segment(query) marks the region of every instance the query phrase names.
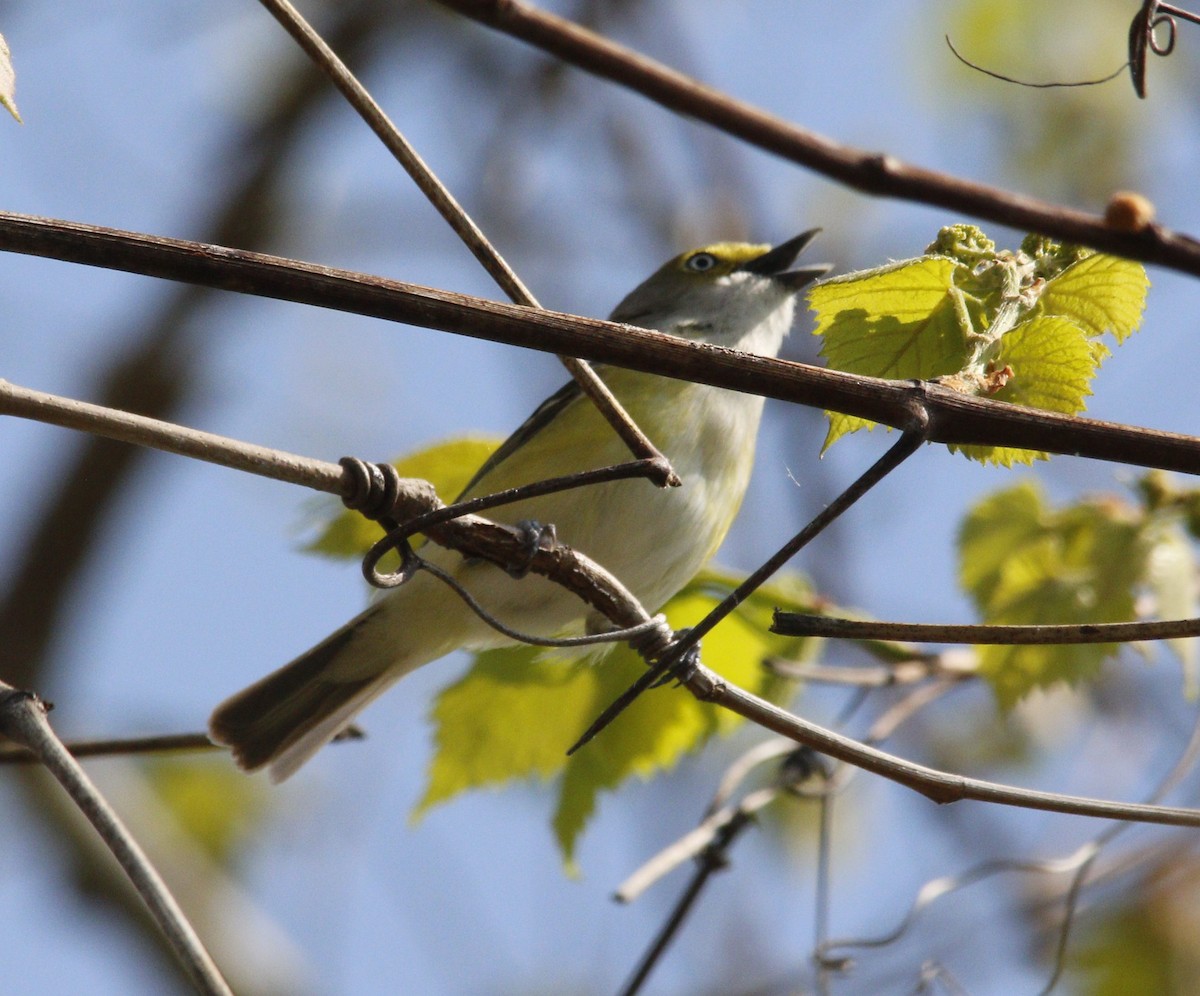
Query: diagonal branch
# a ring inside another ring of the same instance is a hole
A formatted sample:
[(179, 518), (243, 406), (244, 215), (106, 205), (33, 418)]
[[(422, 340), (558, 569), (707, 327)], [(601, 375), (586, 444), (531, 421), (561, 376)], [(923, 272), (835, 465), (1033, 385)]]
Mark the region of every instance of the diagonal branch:
[[(514, 303), (540, 309), (539, 303), (469, 215), (334, 51), (287, 0), (260, 0), (263, 4), (334, 84), (379, 138), (489, 274)], [(628, 447), (636, 458), (653, 461), (658, 473), (652, 478), (660, 486), (678, 486), (681, 482), (671, 469), (668, 461), (639, 428), (607, 386), (584, 360), (561, 354), (559, 359)]]
[(1200, 826), (1200, 809), (1128, 803), (1019, 788), (941, 771), (884, 752), (810, 722), (725, 681), (709, 669), (698, 663), (684, 684), (698, 699), (726, 708), (758, 725), (820, 752), (908, 787), (942, 805), (967, 799), (1053, 812), (1167, 825)]
[(713, 126), (749, 144), (799, 164), (864, 193), (907, 200), (952, 209), (1011, 226), (1200, 276), (1200, 240), (1153, 224), (1132, 233), (1108, 225), (1102, 216), (1060, 206), (904, 162), (892, 156), (849, 147), (786, 121), (566, 20), (515, 0), (438, 0), (442, 5), (539, 48), (569, 64), (637, 92), (660, 105)]
[(31, 751), (60, 784), (101, 837), (140, 895), (197, 990), (208, 996), (232, 996), (232, 991), (159, 874), (118, 816), (54, 733), (46, 718), (47, 706), (31, 693), (17, 690), (0, 681), (0, 733)]

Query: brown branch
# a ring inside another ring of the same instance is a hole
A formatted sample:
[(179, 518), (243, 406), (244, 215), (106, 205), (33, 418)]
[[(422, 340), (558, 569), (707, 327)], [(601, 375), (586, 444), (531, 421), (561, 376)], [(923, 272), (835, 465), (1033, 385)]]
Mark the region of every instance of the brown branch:
[(942, 805), (969, 799), (1050, 812), (1168, 825), (1200, 826), (1200, 809), (1118, 802), (1014, 787), (944, 772), (892, 755), (812, 723), (727, 682), (701, 664), (683, 683), (698, 699), (728, 709), (758, 725), (836, 759), (874, 773), (911, 789)]
[[(0, 380), (0, 412), (79, 430), (204, 461), (341, 496), (351, 492), (353, 481), (341, 465), (304, 457), (153, 419), (23, 388)], [(424, 526), (426, 536), (469, 557), (482, 557), (506, 569), (540, 573), (568, 589), (622, 628), (646, 625), (652, 618), (622, 583), (602, 567), (564, 544), (538, 549), (531, 555), (524, 531), (473, 515), (463, 515), (451, 520)], [(431, 485), (419, 479), (404, 479), (391, 513), (402, 523), (444, 508)]]
[[(1048, 811), (1176, 825), (1200, 826), (1200, 810), (1130, 804), (1021, 789), (939, 771), (886, 753), (810, 723), (727, 682), (697, 663), (683, 682), (698, 699), (724, 707), (759, 725), (837, 759), (891, 779), (941, 803), (972, 799)], [(38, 405), (44, 405), (45, 422), (67, 425), (189, 456), (333, 493), (343, 493), (342, 467), (148, 419), (20, 389), (0, 381), (0, 410), (35, 417)], [(573, 592), (620, 627), (646, 624), (651, 618), (615, 576), (564, 545), (538, 550), (531, 556), (523, 531), (469, 515), (430, 528), (426, 534), (438, 543), (491, 562), (541, 574)], [(409, 480), (396, 505), (397, 518), (410, 518), (441, 507), (428, 483)]]
[[(207, 733), (193, 733), (152, 735), (136, 737), (64, 740), (63, 745), (74, 758), (127, 757), (146, 754), (159, 756), (170, 753), (208, 753), (227, 750), (212, 740)], [(8, 743), (0, 743), (0, 765), (41, 763), (39, 757), (27, 748)], [(357, 725), (351, 725), (340, 732), (332, 742), (339, 743), (363, 739), (364, 733)]]
[(551, 352), (555, 352), (846, 413), (903, 429), (913, 426), (923, 410), (930, 417), (926, 437), (932, 442), (1018, 447), (1195, 474), (1200, 473), (1200, 438), (1047, 412), (964, 395), (934, 383), (880, 380), (683, 340), (653, 331), (546, 310), (532, 309), (268, 255), (81, 224), (0, 212), (0, 250), (13, 251), (313, 305)]
[(1155, 224), (1133, 233), (1108, 226), (1103, 217), (906, 163), (890, 155), (852, 148), (797, 126), (726, 94), (571, 22), (514, 0), (438, 0), (442, 5), (539, 48), (572, 65), (637, 92), (660, 105), (713, 126), (749, 144), (806, 167), (866, 194), (896, 198), (952, 209), (1017, 228), (1092, 247), (1200, 276), (1200, 241)]
[(917, 624), (844, 619), (789, 612), (776, 611), (770, 631), (781, 635), (801, 637), (816, 636), (839, 639), (872, 640), (889, 640), (926, 643), (954, 643), (976, 645), (1060, 645), (1131, 642), (1176, 639), (1200, 636), (1200, 618), (1135, 622), (1046, 625), (985, 625)]

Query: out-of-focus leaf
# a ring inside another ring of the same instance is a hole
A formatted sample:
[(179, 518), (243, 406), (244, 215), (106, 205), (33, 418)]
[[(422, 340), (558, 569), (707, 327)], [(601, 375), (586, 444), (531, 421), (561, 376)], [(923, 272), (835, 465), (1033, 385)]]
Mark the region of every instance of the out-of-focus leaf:
[(207, 852), (222, 864), (228, 864), (242, 842), (252, 835), (266, 813), (268, 800), (250, 779), (227, 763), (214, 759), (209, 764), (203, 759), (164, 756), (147, 761), (143, 766), (149, 784), (185, 831)]
[[(1127, 505), (1114, 501), (1090, 501), (1058, 511), (1047, 509), (1036, 486), (1027, 482), (984, 499), (970, 512), (959, 533), (960, 580), (975, 602), (983, 621), (990, 624), (1052, 624), (1132, 621), (1135, 617), (1135, 591), (1145, 579), (1148, 547), (1140, 519)], [(1073, 683), (1088, 677), (1118, 648), (1110, 643), (1062, 646), (980, 647), (980, 673), (989, 681), (1000, 705), (1008, 709), (1033, 689), (1062, 681)]]
[[(1184, 619), (1196, 616), (1200, 594), (1197, 583), (1196, 551), (1177, 518), (1172, 516), (1166, 519), (1160, 519), (1151, 530), (1146, 579), (1155, 601), (1155, 615), (1165, 619)], [(1200, 670), (1198, 666), (1196, 637), (1167, 641), (1182, 664), (1185, 695), (1193, 700), (1200, 694)]]
[[(414, 817), (466, 790), (501, 786), (516, 780), (558, 778), (558, 798), (552, 825), (568, 869), (573, 869), (576, 844), (594, 811), (598, 795), (633, 777), (648, 778), (673, 768), (683, 756), (698, 749), (714, 735), (728, 733), (741, 722), (736, 715), (699, 702), (685, 690), (665, 686), (642, 695), (593, 742), (568, 759), (564, 752), (599, 714), (645, 671), (643, 662), (623, 645), (596, 659), (568, 659), (524, 646), (480, 653), (466, 675), (440, 693), (433, 707), (435, 749), (426, 788)], [(813, 652), (818, 642), (786, 639), (765, 632), (775, 606), (797, 611), (813, 607), (803, 584), (787, 579), (759, 590), (702, 642), (702, 657), (706, 664), (733, 682), (759, 694), (776, 695), (784, 684), (761, 666), (768, 656), (802, 657)], [(664, 610), (673, 629), (696, 623), (732, 588), (735, 577), (712, 571), (699, 574)]]
[[(1145, 115), (1140, 113), (1126, 74), (1106, 85), (1035, 91), (997, 80), (957, 61), (946, 47), (940, 32), (922, 32), (915, 49), (944, 109), (947, 96), (957, 101), (956, 119), (991, 123), (990, 142), (974, 130), (971, 140), (999, 171), (1014, 170), (1026, 186), (1036, 186), (1044, 197), (1075, 203), (1101, 203), (1111, 192), (1136, 180), (1145, 128)], [(960, 0), (946, 7), (945, 31), (964, 58), (993, 71), (1031, 82), (1093, 80), (1111, 73), (1128, 58), (1128, 25), (1138, 6), (1122, 0), (1017, 0)], [(1161, 60), (1154, 60), (1150, 75), (1166, 82)]]

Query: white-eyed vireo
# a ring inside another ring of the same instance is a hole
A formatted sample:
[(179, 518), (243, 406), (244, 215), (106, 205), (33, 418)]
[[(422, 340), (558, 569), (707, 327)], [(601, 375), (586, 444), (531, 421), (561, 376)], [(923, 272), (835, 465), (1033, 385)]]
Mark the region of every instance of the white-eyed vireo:
[[(670, 460), (683, 486), (659, 489), (640, 479), (616, 481), (530, 499), (490, 510), (487, 515), (505, 523), (532, 521), (556, 526), (557, 538), (607, 567), (653, 613), (685, 585), (716, 551), (733, 521), (749, 481), (763, 402), (761, 397), (603, 365), (597, 371), (639, 426)], [(512, 643), (487, 625), (441, 580), (420, 571), (310, 651), (219, 705), (209, 722), (212, 739), (231, 747), (238, 763), (248, 770), (269, 764), (274, 781), (288, 777), (380, 693), (405, 674), (456, 649), (479, 650)], [(776, 247), (724, 242), (686, 252), (667, 263), (633, 291), (612, 311), (611, 320), (758, 354), (776, 356), (792, 323), (795, 293), (828, 270), (825, 265), (788, 269), (816, 233), (813, 229)], [(477, 496), (548, 478), (622, 462), (630, 458), (623, 442), (573, 382), (552, 396), (484, 463), (460, 499)], [(427, 543), (421, 554), (455, 576), (491, 614), (513, 629), (543, 637), (583, 632), (588, 622), (588, 607), (566, 589), (535, 575), (517, 580), (499, 568)]]

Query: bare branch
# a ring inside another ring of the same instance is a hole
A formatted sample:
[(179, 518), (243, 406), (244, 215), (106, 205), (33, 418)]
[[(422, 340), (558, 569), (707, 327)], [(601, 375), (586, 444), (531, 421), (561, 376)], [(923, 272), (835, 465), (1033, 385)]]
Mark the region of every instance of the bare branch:
[(762, 727), (835, 758), (887, 778), (914, 790), (940, 804), (970, 799), (1044, 811), (1167, 825), (1200, 826), (1200, 809), (1182, 808), (1119, 802), (1018, 788), (940, 771), (884, 752), (814, 724), (725, 681), (708, 668), (697, 664), (692, 674), (683, 679), (683, 683), (698, 699), (727, 708)]
[(1200, 276), (1200, 241), (1154, 224), (1133, 233), (1107, 225), (1103, 217), (906, 163), (890, 155), (865, 151), (835, 142), (734, 98), (567, 20), (515, 0), (438, 0), (442, 5), (548, 52), (565, 62), (637, 92), (660, 105), (713, 126), (747, 143), (813, 170), (867, 194), (897, 198), (952, 209), (1016, 228), (1086, 245), (1132, 259), (1153, 263)]
[[(74, 758), (125, 757), (144, 754), (191, 753), (225, 752), (225, 748), (214, 743), (206, 732), (153, 735), (138, 737), (66, 740), (63, 745)], [(26, 764), (39, 762), (38, 756), (25, 748), (14, 744), (0, 744), (0, 764)], [(336, 743), (363, 739), (364, 733), (357, 725), (351, 725), (340, 732), (332, 742)]]
[[(0, 380), (0, 413), (17, 415), (159, 449), (341, 496), (349, 495), (355, 488), (355, 477), (340, 465), (311, 459), (156, 420), (22, 388)], [(429, 538), (471, 557), (481, 557), (506, 569), (533, 571), (554, 580), (622, 628), (645, 627), (655, 622), (623, 583), (600, 565), (562, 543), (530, 552), (524, 531), (473, 515), (461, 515), (444, 523), (427, 520), (422, 529)], [(391, 514), (404, 522), (445, 508), (429, 483), (414, 479), (401, 479)]]
[(1049, 625), (980, 625), (896, 623), (826, 617), (802, 613), (776, 611), (770, 631), (781, 635), (802, 637), (813, 636), (842, 639), (867, 640), (890, 640), (925, 643), (954, 643), (976, 645), (1059, 645), (1132, 642), (1175, 639), (1200, 636), (1200, 618), (1135, 622)]
[(960, 394), (938, 384), (882, 380), (688, 341), (648, 330), (551, 311), (525, 308), (268, 255), (75, 223), (0, 212), (0, 250), (9, 250), (329, 308), (552, 352), (565, 353), (634, 369), (846, 413), (903, 429), (911, 428), (917, 411), (928, 413), (930, 442), (1018, 447), (1195, 474), (1200, 473), (1200, 438), (1030, 409)]
[(46, 719), (46, 707), (37, 697), (0, 682), (0, 733), (35, 753), (46, 768), (59, 782), (102, 838), (127, 875), (165, 935), (189, 977), (200, 992), (214, 996), (232, 996), (232, 992), (180, 908), (143, 851), (76, 761), (57, 738)]

